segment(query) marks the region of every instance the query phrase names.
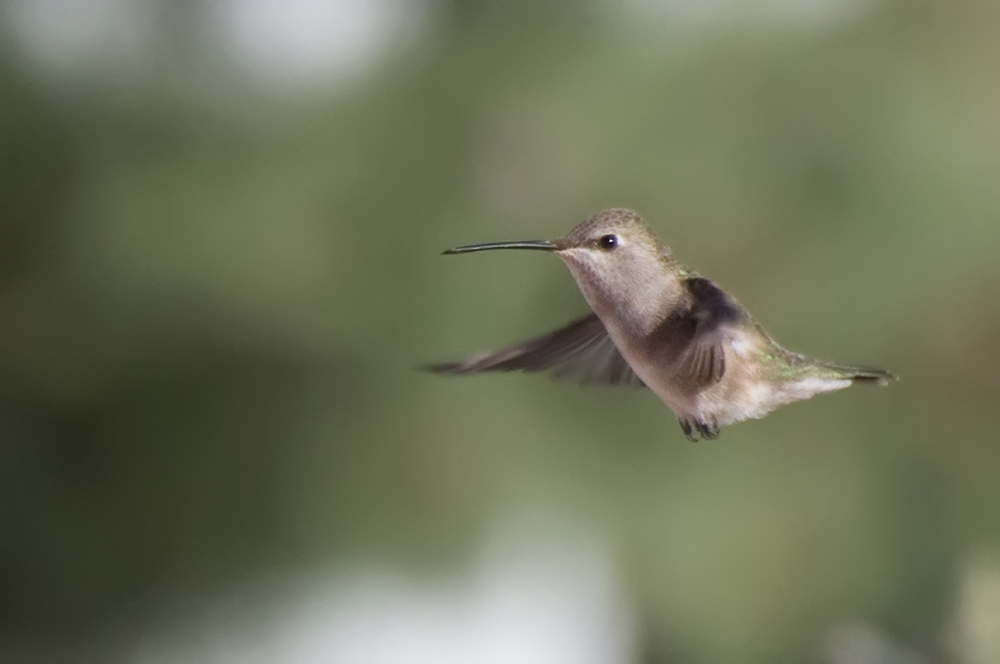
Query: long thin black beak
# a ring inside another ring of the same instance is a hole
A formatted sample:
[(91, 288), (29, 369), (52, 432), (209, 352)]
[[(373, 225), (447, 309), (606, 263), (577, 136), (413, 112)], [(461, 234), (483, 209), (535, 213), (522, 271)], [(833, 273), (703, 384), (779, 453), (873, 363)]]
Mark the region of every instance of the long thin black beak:
[(442, 254), (449, 255), (499, 249), (520, 249), (550, 251), (554, 251), (559, 248), (549, 240), (528, 240), (526, 241), (495, 242), (475, 244), (457, 247), (445, 250)]

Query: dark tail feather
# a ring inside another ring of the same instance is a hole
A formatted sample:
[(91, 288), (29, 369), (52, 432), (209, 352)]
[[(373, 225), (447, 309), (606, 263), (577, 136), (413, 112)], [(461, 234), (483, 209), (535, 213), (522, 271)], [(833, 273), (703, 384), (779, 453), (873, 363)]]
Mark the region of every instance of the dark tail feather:
[(869, 367), (850, 366), (833, 364), (826, 365), (835, 371), (843, 377), (851, 380), (857, 383), (876, 384), (880, 386), (886, 386), (898, 379), (895, 375), (886, 370)]

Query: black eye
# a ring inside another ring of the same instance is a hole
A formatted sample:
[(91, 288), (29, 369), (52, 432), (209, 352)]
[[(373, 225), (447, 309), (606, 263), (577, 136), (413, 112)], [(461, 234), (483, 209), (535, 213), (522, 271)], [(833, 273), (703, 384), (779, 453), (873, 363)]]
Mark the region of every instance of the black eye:
[(618, 246), (618, 238), (612, 234), (607, 235), (603, 236), (599, 239), (599, 245), (602, 249), (607, 250), (612, 250)]

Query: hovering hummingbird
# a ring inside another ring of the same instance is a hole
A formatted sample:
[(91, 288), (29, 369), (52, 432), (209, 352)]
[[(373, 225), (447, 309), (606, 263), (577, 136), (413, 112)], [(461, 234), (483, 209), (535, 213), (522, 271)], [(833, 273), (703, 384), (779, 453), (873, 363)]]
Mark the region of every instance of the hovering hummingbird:
[(552, 332), (496, 351), (480, 353), (460, 361), (427, 366), (433, 372), (461, 374), (489, 371), (550, 372), (554, 377), (574, 379), (583, 384), (600, 383), (650, 388), (675, 414), (687, 439), (716, 439), (721, 426), (752, 418), (760, 418), (776, 408), (824, 392), (839, 390), (857, 382), (887, 385), (895, 376), (881, 369), (841, 365), (808, 358), (780, 347), (736, 300), (710, 281), (676, 262), (669, 250), (635, 212), (625, 209), (611, 209), (598, 213), (558, 239), (475, 244), (448, 249), (443, 254), (458, 254), (497, 249), (522, 249), (554, 252), (567, 266), (593, 313)]

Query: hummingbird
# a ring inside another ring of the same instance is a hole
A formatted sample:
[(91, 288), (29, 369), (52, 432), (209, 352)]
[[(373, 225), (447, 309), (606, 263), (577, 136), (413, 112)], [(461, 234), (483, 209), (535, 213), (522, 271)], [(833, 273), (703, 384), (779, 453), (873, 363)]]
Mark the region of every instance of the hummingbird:
[(429, 365), (429, 371), (451, 374), (503, 371), (547, 372), (554, 377), (572, 379), (582, 384), (608, 384), (650, 389), (675, 415), (685, 436), (692, 441), (717, 438), (721, 426), (752, 418), (758, 419), (780, 406), (859, 383), (886, 385), (896, 378), (887, 370), (821, 361), (787, 350), (774, 341), (738, 302), (716, 284), (674, 260), (671, 250), (634, 211), (622, 208), (603, 210), (575, 227), (568, 235), (557, 239), (482, 243), (447, 249), (445, 255), (505, 249), (533, 250), (554, 253), (568, 268), (592, 312), (555, 331), (498, 350), (479, 353), (462, 360)]

